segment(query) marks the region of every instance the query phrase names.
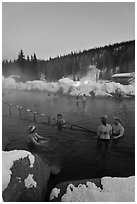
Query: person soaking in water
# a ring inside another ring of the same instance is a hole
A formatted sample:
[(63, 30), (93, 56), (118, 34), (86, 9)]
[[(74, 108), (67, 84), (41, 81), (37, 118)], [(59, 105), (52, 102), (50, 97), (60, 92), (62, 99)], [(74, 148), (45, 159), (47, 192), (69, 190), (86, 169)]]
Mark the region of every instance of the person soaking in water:
[(114, 139), (121, 138), (123, 136), (124, 132), (124, 127), (122, 126), (120, 118), (116, 117), (114, 117), (114, 124), (112, 126), (112, 135)]
[(58, 128), (58, 129), (62, 129), (63, 126), (64, 128), (65, 121), (60, 113), (59, 115), (58, 113), (57, 117), (56, 124)]
[(113, 141), (112, 146), (115, 146), (118, 142), (119, 144), (119, 142), (123, 136), (124, 132), (124, 127), (122, 126), (120, 118), (116, 117), (114, 117), (114, 124), (112, 126), (112, 135)]
[(98, 127), (97, 129), (98, 141), (98, 148), (100, 149), (102, 148), (102, 144), (106, 145), (105, 146), (105, 150), (106, 149), (108, 150), (110, 146), (110, 137), (112, 133), (112, 127), (111, 125), (107, 123), (107, 116), (105, 115), (103, 116), (101, 116), (101, 123)]
[(29, 134), (27, 140), (27, 142), (29, 147), (33, 147), (34, 145), (41, 146), (46, 146), (47, 148), (49, 140), (48, 139), (41, 136), (37, 134), (36, 129), (36, 127), (34, 126), (29, 126)]

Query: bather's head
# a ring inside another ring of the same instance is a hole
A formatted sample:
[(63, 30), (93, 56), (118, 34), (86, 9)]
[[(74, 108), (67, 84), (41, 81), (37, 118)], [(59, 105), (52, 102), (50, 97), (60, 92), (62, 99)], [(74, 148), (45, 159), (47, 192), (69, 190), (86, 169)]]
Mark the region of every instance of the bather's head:
[(100, 117), (101, 121), (102, 124), (106, 125), (107, 121), (107, 115), (102, 116)]
[(115, 125), (118, 125), (120, 123), (121, 125), (121, 119), (118, 117), (114, 117), (114, 121)]
[(36, 131), (36, 127), (34, 126), (29, 126), (29, 133), (32, 133)]
[(61, 119), (63, 117), (61, 116), (63, 115), (59, 114), (58, 113), (57, 118)]

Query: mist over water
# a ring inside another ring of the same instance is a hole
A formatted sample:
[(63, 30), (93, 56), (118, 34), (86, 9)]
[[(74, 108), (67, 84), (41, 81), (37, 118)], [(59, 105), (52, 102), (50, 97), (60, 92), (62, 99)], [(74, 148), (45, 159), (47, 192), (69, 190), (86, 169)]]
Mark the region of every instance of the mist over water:
[(7, 77), (9, 78), (2, 77), (2, 83), (3, 89), (19, 90), (34, 91), (39, 91), (43, 92), (47, 91), (52, 93), (61, 92), (65, 94), (74, 95), (81, 95), (86, 94), (87, 96), (91, 96), (91, 92), (93, 91), (96, 97), (101, 96), (105, 97), (110, 96), (108, 97), (113, 97), (113, 94), (117, 93), (117, 92), (123, 96), (129, 97), (134, 97), (135, 95), (135, 86), (134, 79), (131, 84), (127, 85), (124, 85), (110, 81), (108, 82), (104, 81), (100, 81), (96, 82), (96, 75), (93, 71), (89, 71), (87, 75), (84, 77), (79, 80), (81, 81), (73, 81), (72, 79), (68, 78), (63, 78), (56, 82), (50, 82), (39, 80), (30, 81), (24, 82), (16, 82), (16, 81), (13, 76)]

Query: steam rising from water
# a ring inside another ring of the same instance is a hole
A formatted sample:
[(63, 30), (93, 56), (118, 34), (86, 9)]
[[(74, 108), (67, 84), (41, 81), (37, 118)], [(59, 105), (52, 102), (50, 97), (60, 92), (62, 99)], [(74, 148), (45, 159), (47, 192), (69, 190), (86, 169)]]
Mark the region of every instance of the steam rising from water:
[(61, 79), (57, 82), (49, 82), (38, 80), (30, 81), (24, 82), (26, 83), (20, 82), (16, 82), (14, 78), (12, 77), (5, 78), (3, 75), (2, 80), (2, 85), (3, 89), (9, 89), (26, 90), (31, 91), (35, 90), (42, 91), (56, 92), (60, 91), (67, 94), (74, 95), (81, 95), (85, 94), (88, 96), (90, 96), (90, 92), (94, 90), (95, 96), (111, 96), (111, 94), (116, 92), (116, 90), (119, 90), (119, 92), (124, 94), (125, 95), (135, 96), (135, 89), (134, 85), (123, 85), (119, 83), (111, 82), (99, 82), (101, 81), (96, 82), (96, 81), (87, 77), (82, 78), (80, 81), (76, 81), (76, 82), (70, 79), (66, 78)]

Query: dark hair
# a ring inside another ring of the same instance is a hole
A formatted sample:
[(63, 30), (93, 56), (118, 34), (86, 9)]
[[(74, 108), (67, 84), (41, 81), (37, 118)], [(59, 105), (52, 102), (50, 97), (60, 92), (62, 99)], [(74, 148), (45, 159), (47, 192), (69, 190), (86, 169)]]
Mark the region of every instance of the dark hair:
[(107, 116), (105, 115), (100, 117), (101, 119), (102, 124), (106, 126), (107, 120)]
[(62, 117), (62, 116), (63, 115), (59, 114), (56, 116), (59, 117), (59, 116)]
[(121, 121), (121, 119), (117, 117), (114, 117), (115, 121), (116, 120), (121, 124), (122, 124)]

